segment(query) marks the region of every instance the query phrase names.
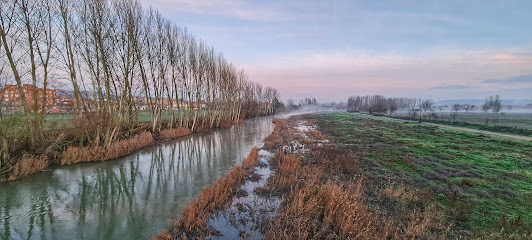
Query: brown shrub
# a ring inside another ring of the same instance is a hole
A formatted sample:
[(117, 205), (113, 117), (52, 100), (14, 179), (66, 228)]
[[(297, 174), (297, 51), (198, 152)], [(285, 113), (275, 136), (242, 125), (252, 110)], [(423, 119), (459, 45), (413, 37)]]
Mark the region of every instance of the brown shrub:
[(81, 148), (69, 146), (63, 153), (61, 159), (61, 165), (69, 165), (82, 162), (105, 161), (121, 157), (129, 154), (136, 150), (146, 147), (154, 143), (153, 135), (149, 132), (144, 132), (127, 139), (118, 141), (112, 144), (108, 148), (96, 147), (85, 147)]
[(15, 180), (21, 177), (33, 174), (38, 172), (43, 171), (48, 167), (48, 159), (45, 155), (41, 155), (37, 156), (28, 154), (24, 154), (20, 160), (15, 164), (13, 168), (13, 172), (9, 179), (10, 180)]
[(410, 157), (411, 156), (407, 156), (402, 158), (402, 162), (409, 166), (411, 169), (415, 170), (416, 168), (416, 164), (414, 158)]
[(176, 128), (166, 129), (159, 132), (159, 137), (164, 141), (168, 141), (174, 139), (192, 134), (192, 132), (190, 129), (181, 127), (180, 128)]
[(235, 120), (231, 123), (234, 124), (241, 124), (245, 122), (243, 119), (237, 119), (239, 120)]
[(255, 146), (251, 151), (249, 155), (242, 161), (242, 168), (247, 171), (252, 170), (258, 163), (258, 150)]
[(473, 181), (469, 179), (462, 179), (460, 183), (461, 186), (464, 186), (473, 187), (474, 185)]

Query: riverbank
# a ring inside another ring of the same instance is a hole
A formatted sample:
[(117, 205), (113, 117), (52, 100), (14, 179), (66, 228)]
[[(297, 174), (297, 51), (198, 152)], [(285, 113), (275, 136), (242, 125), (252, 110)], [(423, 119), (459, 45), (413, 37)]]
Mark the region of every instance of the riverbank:
[[(274, 210), (263, 214), (255, 209), (242, 208), (242, 211), (255, 212), (260, 215), (250, 219), (268, 219), (251, 223), (248, 217), (234, 223), (241, 237), (273, 239), (331, 238), (386, 239), (486, 238), (517, 239), (532, 237), (530, 206), (526, 204), (532, 184), (531, 172), (532, 144), (523, 141), (503, 139), (415, 124), (364, 118), (353, 114), (311, 114), (275, 120), (275, 129), (264, 141), (263, 149), (276, 154), (268, 161), (272, 173), (264, 185), (252, 191), (263, 199), (278, 200), (281, 204), (273, 206)], [(209, 228), (209, 233), (201, 237), (218, 238), (223, 233), (215, 228)], [(182, 236), (170, 233), (154, 239), (172, 239)], [(231, 209), (226, 204), (226, 208), (214, 210), (211, 216)], [(236, 196), (231, 201), (238, 202), (240, 197)], [(186, 236), (195, 236), (193, 231)]]
[[(57, 144), (52, 145), (47, 148), (40, 154), (23, 154), (17, 159), (12, 159), (13, 163), (13, 167), (8, 171), (0, 176), (0, 182), (13, 181), (30, 175), (48, 170), (50, 167), (76, 164), (89, 162), (106, 161), (112, 160), (126, 156), (138, 150), (161, 143), (177, 139), (191, 134), (195, 132), (200, 133), (210, 132), (217, 128), (224, 128), (231, 127), (232, 125), (244, 123), (244, 120), (236, 120), (230, 123), (221, 123), (216, 128), (202, 127), (196, 128), (194, 132), (187, 128), (182, 127), (176, 128), (168, 128), (157, 131), (150, 131), (149, 128), (139, 128), (129, 134), (130, 136), (116, 141), (112, 143), (107, 147), (90, 147), (92, 146), (77, 147), (75, 143), (71, 141), (69, 145), (67, 144), (58, 151), (53, 149)], [(63, 134), (61, 138), (65, 138)]]

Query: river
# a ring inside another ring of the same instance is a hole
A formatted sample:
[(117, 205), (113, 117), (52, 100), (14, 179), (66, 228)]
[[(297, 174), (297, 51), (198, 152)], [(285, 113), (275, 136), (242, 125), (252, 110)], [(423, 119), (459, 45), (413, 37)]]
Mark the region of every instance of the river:
[(263, 139), (273, 131), (272, 117), (262, 117), (249, 120), (242, 124), (204, 134), (195, 134), (140, 150), (126, 157), (106, 162), (88, 163), (55, 168), (49, 171), (29, 176), (14, 182), (0, 183), (0, 239), (145, 239), (157, 234), (158, 230), (168, 228), (167, 220), (193, 199), (205, 188), (224, 175), (236, 164), (240, 163), (254, 146), (261, 147)]

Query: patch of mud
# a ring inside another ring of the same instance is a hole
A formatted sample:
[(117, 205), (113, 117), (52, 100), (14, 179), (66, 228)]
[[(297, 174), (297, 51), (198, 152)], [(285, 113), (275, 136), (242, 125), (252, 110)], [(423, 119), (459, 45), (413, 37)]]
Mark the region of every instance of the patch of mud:
[(262, 195), (258, 196), (255, 192), (256, 189), (264, 188), (272, 173), (269, 163), (275, 154), (261, 149), (259, 152), (259, 162), (258, 166), (254, 168), (253, 179), (248, 179), (241, 187), (239, 191), (245, 192), (247, 194), (239, 194), (238, 198), (234, 200), (230, 207), (216, 213), (208, 220), (207, 227), (216, 230), (218, 236), (211, 236), (206, 239), (238, 239), (242, 238), (249, 239), (262, 239), (262, 235), (260, 231), (260, 226), (266, 221), (273, 219), (277, 210), (280, 205), (281, 199), (277, 197), (267, 197)]

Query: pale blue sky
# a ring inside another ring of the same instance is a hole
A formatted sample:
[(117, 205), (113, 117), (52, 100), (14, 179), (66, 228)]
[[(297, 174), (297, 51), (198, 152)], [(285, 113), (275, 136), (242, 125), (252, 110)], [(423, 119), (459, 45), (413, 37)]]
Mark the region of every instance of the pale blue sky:
[(523, 81), (508, 83), (505, 79), (517, 76), (532, 74), (532, 1), (308, 1), (298, 0), (294, 1), (192, 0), (140, 0), (144, 7), (152, 6), (178, 25), (185, 26), (195, 35), (222, 52), (228, 60), (245, 69), (251, 79), (279, 89), (284, 99), (316, 96), (323, 100), (341, 100), (356, 94), (381, 94), (395, 96), (431, 97), (435, 99), (482, 98), (490, 94), (499, 94), (508, 99), (532, 99), (532, 76), (522, 77)]

